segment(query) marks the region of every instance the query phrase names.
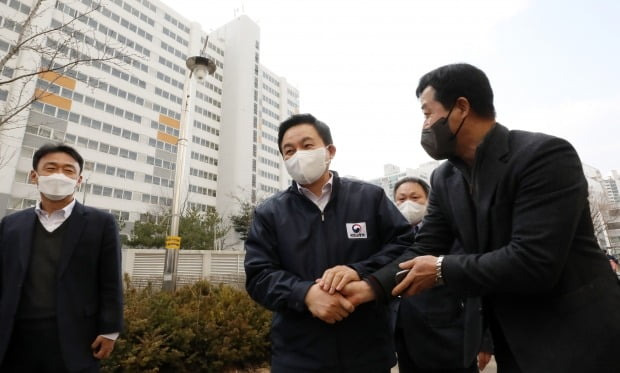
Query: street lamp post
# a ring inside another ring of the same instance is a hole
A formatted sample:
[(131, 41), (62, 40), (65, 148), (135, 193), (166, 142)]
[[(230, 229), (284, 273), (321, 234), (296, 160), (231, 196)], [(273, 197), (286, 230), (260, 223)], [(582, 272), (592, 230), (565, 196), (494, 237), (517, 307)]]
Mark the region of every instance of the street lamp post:
[(82, 186), (83, 190), (82, 205), (86, 206), (86, 197), (88, 192), (89, 182), (89, 180), (91, 175), (89, 172), (88, 174), (84, 173), (83, 178)]
[(190, 96), (193, 91), (192, 86), (192, 75), (195, 75), (197, 79), (202, 80), (208, 75), (213, 75), (216, 69), (216, 65), (212, 60), (205, 57), (197, 56), (187, 58), (186, 62), (187, 70), (185, 78), (179, 134), (177, 145), (177, 151), (175, 173), (173, 191), (172, 212), (170, 230), (170, 235), (166, 237), (166, 251), (162, 289), (166, 291), (175, 291), (176, 285), (178, 254), (181, 244), (181, 238), (179, 235), (179, 224), (181, 213), (181, 201), (183, 182), (183, 178), (185, 167), (187, 140), (186, 135), (187, 119), (191, 104)]

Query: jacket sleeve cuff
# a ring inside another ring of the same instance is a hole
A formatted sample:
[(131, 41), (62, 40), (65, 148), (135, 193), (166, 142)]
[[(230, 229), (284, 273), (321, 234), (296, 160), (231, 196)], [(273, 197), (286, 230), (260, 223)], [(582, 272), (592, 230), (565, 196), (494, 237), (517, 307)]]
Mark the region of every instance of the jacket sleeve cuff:
[(120, 333), (116, 332), (115, 333), (101, 334), (101, 336), (107, 339), (115, 341), (118, 339)]
[(305, 303), (305, 298), (308, 291), (315, 282), (309, 281), (300, 281), (293, 286), (289, 299), (288, 306), (292, 309), (296, 311), (302, 312), (307, 310), (307, 307)]
[(347, 264), (346, 266), (356, 271), (359, 277), (362, 278), (365, 274), (363, 271), (363, 270), (362, 266), (356, 263), (352, 264)]
[(461, 292), (463, 291), (462, 287), (459, 280), (463, 277), (462, 268), (459, 264), (458, 258), (462, 255), (452, 255), (445, 255), (441, 265), (442, 271), (442, 276), (444, 284), (450, 286), (454, 291)]
[(377, 279), (371, 275), (363, 279), (363, 281), (367, 282), (371, 288), (375, 296), (376, 303), (377, 302), (381, 303), (385, 303), (389, 300), (383, 288)]

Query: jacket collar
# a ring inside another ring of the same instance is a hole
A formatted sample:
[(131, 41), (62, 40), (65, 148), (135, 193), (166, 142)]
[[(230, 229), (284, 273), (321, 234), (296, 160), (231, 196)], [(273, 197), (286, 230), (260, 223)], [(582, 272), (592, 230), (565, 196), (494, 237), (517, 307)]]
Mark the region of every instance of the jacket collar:
[[(488, 218), (489, 208), (495, 197), (498, 182), (502, 179), (506, 171), (510, 153), (509, 141), (510, 133), (508, 129), (498, 122), (489, 132), (477, 149), (475, 161), (473, 169), (468, 168), (461, 159), (450, 159), (449, 161), (454, 167), (454, 171), (447, 181), (450, 191), (448, 195), (451, 201), (454, 215), (458, 217), (461, 232), (476, 232), (476, 236), (463, 237), (463, 244), (479, 251), (484, 251), (488, 242)], [(476, 227), (472, 226), (475, 222)]]
[[(64, 218), (68, 218), (71, 214), (75, 205), (78, 201), (74, 198), (71, 202), (61, 209), (59, 210), (53, 211), (52, 214), (59, 213), (61, 213)], [(36, 214), (40, 217), (45, 214), (47, 216), (47, 212), (43, 210), (41, 203), (41, 201), (39, 201), (35, 206), (34, 210)]]
[[(332, 170), (328, 170), (332, 175), (332, 196), (329, 200), (333, 199), (339, 188), (340, 182), (340, 178), (337, 172)], [(291, 185), (288, 190), (291, 192), (296, 193), (303, 196), (299, 189), (299, 184), (295, 181), (293, 180)]]
[(461, 159), (457, 157), (453, 157), (448, 160), (453, 166), (461, 172), (468, 182), (472, 182), (471, 178), (473, 171), (480, 167), (481, 163), (489, 163), (490, 160), (494, 160), (505, 159), (505, 157), (509, 152), (509, 130), (504, 126), (498, 123), (496, 123), (486, 135), (483, 140), (478, 146), (476, 150), (473, 170)]

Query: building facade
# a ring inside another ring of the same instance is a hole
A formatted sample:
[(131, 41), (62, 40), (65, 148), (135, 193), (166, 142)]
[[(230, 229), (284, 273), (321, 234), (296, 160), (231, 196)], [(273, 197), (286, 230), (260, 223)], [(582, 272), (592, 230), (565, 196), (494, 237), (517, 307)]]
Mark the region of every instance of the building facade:
[[(39, 30), (57, 27), (62, 29), (42, 39), (48, 51), (58, 51), (56, 55), (24, 51), (11, 58), (0, 72), (0, 114), (23, 97), (40, 97), (0, 132), (0, 216), (34, 205), (38, 199), (36, 187), (28, 182), (33, 152), (44, 143), (63, 142), (75, 147), (84, 157), (83, 183), (76, 196), (80, 202), (109, 211), (127, 223), (125, 232), (131, 228), (133, 222), (167, 210), (171, 205), (184, 90), (188, 73), (185, 61), (189, 56), (204, 55), (215, 61), (217, 72), (201, 81), (191, 80), (186, 123), (187, 154), (182, 199), (184, 206), (206, 211), (217, 208), (223, 217), (234, 211), (234, 197), (253, 200), (276, 192), (288, 184), (277, 144), (277, 125), (288, 115), (298, 112), (300, 93), (283, 79), (260, 65), (260, 29), (248, 16), (241, 16), (208, 34), (199, 24), (185, 18), (159, 1), (141, 0), (111, 0), (99, 8), (93, 0), (69, 1), (46, 1), (33, 21)], [(23, 30), (19, 23), (31, 12), (34, 0), (0, 0), (0, 59), (15, 44)], [(38, 71), (47, 67), (57, 70), (37, 75), (26, 84), (1, 84), (27, 70)], [(74, 68), (63, 68), (67, 61), (96, 58)]]

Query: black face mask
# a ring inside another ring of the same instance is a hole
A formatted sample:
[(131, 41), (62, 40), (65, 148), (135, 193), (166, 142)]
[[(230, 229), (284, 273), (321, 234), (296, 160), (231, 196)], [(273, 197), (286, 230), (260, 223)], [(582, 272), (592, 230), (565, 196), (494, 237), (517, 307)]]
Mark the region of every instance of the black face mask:
[(422, 146), (429, 156), (437, 160), (446, 159), (455, 155), (456, 138), (466, 118), (461, 122), (456, 132), (453, 135), (450, 129), (448, 119), (453, 108), (452, 106), (447, 116), (439, 119), (429, 127), (422, 130), (421, 141)]

